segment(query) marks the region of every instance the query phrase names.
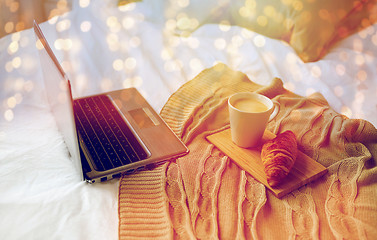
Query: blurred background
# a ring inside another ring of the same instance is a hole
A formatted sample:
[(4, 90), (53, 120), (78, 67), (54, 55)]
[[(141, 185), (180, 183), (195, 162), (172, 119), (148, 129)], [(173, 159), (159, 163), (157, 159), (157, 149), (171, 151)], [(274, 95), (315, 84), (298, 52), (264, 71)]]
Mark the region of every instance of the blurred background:
[(32, 27), (33, 18), (39, 22), (43, 22), (57, 15), (60, 15), (71, 10), (72, 8), (72, 0), (0, 0), (0, 38), (8, 34), (26, 29)]

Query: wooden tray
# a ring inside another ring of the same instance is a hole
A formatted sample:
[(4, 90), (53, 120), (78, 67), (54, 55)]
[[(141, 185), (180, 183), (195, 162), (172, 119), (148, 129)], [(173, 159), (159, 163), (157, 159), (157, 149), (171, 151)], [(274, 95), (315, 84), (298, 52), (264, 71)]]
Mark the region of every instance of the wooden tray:
[[(232, 142), (229, 128), (225, 130), (208, 136), (207, 139), (227, 155), (239, 166), (271, 190), (274, 195), (279, 198), (296, 189), (322, 176), (327, 173), (327, 168), (326, 168), (311, 158), (300, 151), (299, 152), (295, 164), (286, 178), (283, 183), (273, 188), (267, 182), (260, 154), (262, 144), (258, 147), (245, 149), (238, 146)], [(262, 143), (275, 137), (276, 135), (266, 129), (262, 141)]]

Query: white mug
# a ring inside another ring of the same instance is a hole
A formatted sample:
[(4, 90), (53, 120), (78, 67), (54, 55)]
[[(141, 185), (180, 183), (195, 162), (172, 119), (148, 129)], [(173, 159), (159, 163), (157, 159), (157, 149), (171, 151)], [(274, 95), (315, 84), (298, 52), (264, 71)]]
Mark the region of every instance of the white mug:
[(260, 142), (266, 128), (268, 122), (274, 118), (279, 110), (278, 103), (260, 94), (249, 92), (243, 92), (241, 93), (237, 93), (229, 97), (228, 102), (231, 133), (232, 141), (237, 145), (244, 148), (255, 147)]

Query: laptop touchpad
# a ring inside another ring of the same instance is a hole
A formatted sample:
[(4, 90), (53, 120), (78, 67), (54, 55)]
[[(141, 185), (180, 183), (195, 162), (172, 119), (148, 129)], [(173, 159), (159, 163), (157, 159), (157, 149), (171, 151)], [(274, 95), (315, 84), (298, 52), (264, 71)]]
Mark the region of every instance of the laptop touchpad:
[(139, 127), (140, 128), (145, 128), (159, 125), (160, 124), (158, 120), (152, 113), (149, 109), (145, 107), (146, 108), (140, 108), (129, 111), (130, 114)]

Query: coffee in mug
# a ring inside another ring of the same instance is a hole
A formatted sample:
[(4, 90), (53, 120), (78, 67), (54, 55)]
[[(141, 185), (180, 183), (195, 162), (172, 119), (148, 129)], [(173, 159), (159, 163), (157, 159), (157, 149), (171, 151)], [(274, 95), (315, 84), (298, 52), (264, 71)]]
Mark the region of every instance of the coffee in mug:
[(232, 141), (237, 145), (244, 148), (254, 147), (259, 144), (263, 135), (268, 122), (276, 115), (278, 110), (277, 103), (275, 104), (268, 98), (260, 94), (249, 92), (245, 92), (243, 93), (237, 93), (229, 97), (228, 101), (230, 124)]
[(256, 99), (250, 98), (241, 98), (234, 101), (233, 106), (241, 111), (248, 112), (255, 112), (253, 113), (260, 112), (264, 112), (268, 110), (268, 108), (265, 104), (260, 101)]

